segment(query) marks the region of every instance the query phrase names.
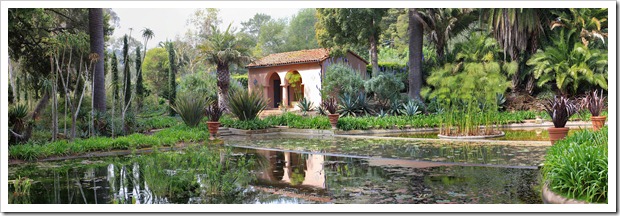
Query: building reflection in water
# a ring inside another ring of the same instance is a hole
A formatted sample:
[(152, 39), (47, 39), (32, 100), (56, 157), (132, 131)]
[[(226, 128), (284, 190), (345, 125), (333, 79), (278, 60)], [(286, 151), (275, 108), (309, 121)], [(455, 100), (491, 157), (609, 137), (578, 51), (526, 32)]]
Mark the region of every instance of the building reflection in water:
[(327, 189), (325, 172), (323, 165), (325, 161), (325, 156), (316, 154), (300, 154), (288, 152), (278, 152), (262, 150), (256, 150), (256, 154), (260, 155), (266, 158), (269, 164), (258, 174), (258, 178), (273, 182), (281, 182), (296, 186), (297, 185), (310, 186), (323, 189)]

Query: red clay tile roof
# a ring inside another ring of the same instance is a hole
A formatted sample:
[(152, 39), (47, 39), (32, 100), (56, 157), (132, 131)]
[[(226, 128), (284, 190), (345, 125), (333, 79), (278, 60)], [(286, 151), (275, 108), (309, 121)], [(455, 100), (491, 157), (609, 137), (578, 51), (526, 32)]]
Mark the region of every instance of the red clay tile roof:
[(319, 62), (324, 60), (329, 57), (329, 50), (324, 48), (305, 50), (271, 54), (267, 56), (257, 60), (253, 62), (247, 66), (248, 68), (259, 67), (266, 67), (282, 65), (290, 64), (294, 64), (314, 62)]

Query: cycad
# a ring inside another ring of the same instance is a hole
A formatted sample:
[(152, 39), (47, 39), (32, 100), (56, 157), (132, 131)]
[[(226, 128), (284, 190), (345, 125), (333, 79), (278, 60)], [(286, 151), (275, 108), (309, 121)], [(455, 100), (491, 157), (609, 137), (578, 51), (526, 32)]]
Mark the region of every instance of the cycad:
[(540, 50), (529, 59), (527, 64), (533, 67), (533, 72), (536, 79), (538, 79), (538, 85), (542, 86), (549, 82), (554, 81), (558, 89), (565, 95), (570, 90), (575, 93), (581, 84), (585, 83), (607, 89), (607, 54), (598, 49), (591, 49), (583, 44), (578, 42), (576, 30), (566, 30), (562, 29), (557, 37), (553, 38), (553, 45), (547, 47), (543, 50)]

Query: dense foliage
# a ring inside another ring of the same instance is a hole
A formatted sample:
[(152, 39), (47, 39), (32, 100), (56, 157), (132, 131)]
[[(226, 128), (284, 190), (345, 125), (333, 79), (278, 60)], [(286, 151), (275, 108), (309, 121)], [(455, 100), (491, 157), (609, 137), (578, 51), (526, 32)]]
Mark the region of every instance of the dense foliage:
[(542, 170), (544, 180), (551, 190), (565, 197), (593, 203), (607, 203), (608, 197), (608, 127), (604, 128), (596, 132), (589, 130), (580, 131), (561, 140), (557, 141), (547, 152)]
[(358, 92), (364, 88), (364, 82), (360, 76), (357, 71), (356, 71), (348, 65), (340, 63), (336, 63), (328, 66), (325, 73), (325, 77), (322, 82), (322, 90), (323, 96), (327, 96), (329, 95), (335, 97), (341, 96), (346, 94), (353, 95), (357, 95)]

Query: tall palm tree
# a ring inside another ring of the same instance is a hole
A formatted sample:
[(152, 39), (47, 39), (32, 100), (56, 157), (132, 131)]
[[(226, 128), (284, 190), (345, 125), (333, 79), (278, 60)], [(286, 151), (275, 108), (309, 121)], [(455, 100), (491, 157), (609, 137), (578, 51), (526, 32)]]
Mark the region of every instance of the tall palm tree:
[(408, 94), (410, 99), (421, 100), (420, 92), (422, 87), (422, 59), (423, 37), (423, 21), (421, 16), (416, 9), (410, 8), (408, 12), (409, 20), (408, 28), (409, 34), (409, 73), (408, 78), (409, 86), (409, 90)]
[(99, 8), (90, 8), (88, 12), (89, 16), (89, 25), (90, 47), (91, 53), (95, 53), (98, 55), (98, 59), (95, 64), (94, 70), (93, 87), (93, 104), (94, 108), (99, 112), (104, 113), (106, 110), (105, 78), (104, 71), (104, 63), (103, 59), (104, 55), (104, 40), (103, 27), (104, 29), (103, 20), (103, 9)]
[[(540, 9), (532, 8), (498, 8), (494, 9), (487, 9), (482, 15), (488, 20), (488, 27), (492, 29), (493, 35), (503, 49), (504, 55), (509, 55), (512, 61), (517, 61), (522, 53), (526, 52), (532, 55), (538, 48), (540, 35), (544, 33), (543, 25), (546, 23), (541, 20), (546, 11)], [(513, 86), (512, 91), (516, 93), (522, 74), (518, 71), (513, 74), (512, 81)], [(533, 82), (533, 77), (530, 76), (528, 82)], [(531, 94), (531, 88), (527, 91)]]
[(419, 12), (423, 21), (422, 23), (429, 33), (428, 36), (429, 41), (435, 45), (435, 50), (438, 58), (442, 63), (445, 59), (445, 49), (449, 39), (467, 29), (472, 22), (476, 20), (476, 11), (472, 9), (462, 8), (431, 8), (419, 11)]
[(205, 59), (208, 63), (216, 65), (218, 93), (218, 103), (219, 107), (225, 110), (228, 110), (228, 101), (227, 99), (230, 82), (230, 77), (229, 66), (234, 64), (239, 65), (245, 64), (251, 60), (248, 49), (242, 47), (234, 33), (230, 31), (230, 24), (224, 32), (212, 25), (212, 34), (201, 47)]

